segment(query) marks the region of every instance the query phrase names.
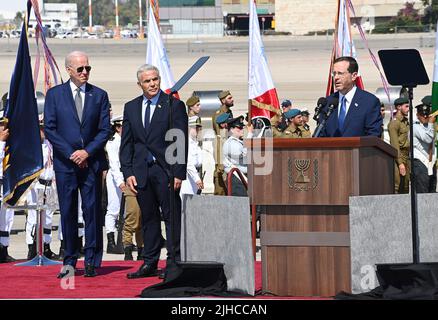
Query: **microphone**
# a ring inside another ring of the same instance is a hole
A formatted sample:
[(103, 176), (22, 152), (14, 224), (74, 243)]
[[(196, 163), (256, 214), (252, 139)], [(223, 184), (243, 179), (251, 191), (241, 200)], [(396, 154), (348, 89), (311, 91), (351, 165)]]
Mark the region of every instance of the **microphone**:
[(314, 120), (318, 122), (318, 118), (320, 113), (321, 113), (322, 108), (327, 104), (327, 99), (324, 97), (322, 97), (318, 99), (317, 103), (317, 107), (315, 109), (315, 113), (313, 117)]
[(331, 101), (330, 106), (329, 104), (328, 110), (326, 115), (326, 119), (328, 119), (333, 111), (337, 108), (339, 103), (339, 99), (337, 98), (333, 98)]

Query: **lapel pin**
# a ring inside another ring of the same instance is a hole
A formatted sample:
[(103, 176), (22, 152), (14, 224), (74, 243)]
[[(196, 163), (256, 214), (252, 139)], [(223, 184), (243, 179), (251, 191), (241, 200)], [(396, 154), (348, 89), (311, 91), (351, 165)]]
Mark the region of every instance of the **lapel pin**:
[(358, 103), (353, 104), (357, 107), (358, 107)]
[(156, 105), (158, 106), (156, 107), (161, 108), (161, 105), (159, 104)]

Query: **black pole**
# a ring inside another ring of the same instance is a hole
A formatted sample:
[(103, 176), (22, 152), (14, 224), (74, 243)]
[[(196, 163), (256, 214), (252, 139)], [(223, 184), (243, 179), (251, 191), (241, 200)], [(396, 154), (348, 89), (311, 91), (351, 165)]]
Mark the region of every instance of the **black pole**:
[[(169, 176), (170, 192), (170, 233), (171, 239), (168, 239), (170, 248), (170, 260), (173, 266), (177, 265), (176, 264), (175, 249), (175, 228), (174, 224), (175, 216), (175, 196), (174, 179), (173, 164), (170, 164)], [(173, 111), (171, 105), (174, 92), (173, 91), (169, 93), (168, 105), (169, 109), (169, 124), (168, 126), (169, 130), (173, 129), (173, 117), (172, 115)]]
[(413, 259), (413, 263), (417, 265), (420, 261), (419, 256), (419, 246), (418, 223), (418, 213), (417, 196), (415, 178), (414, 169), (413, 171), (414, 163), (414, 151), (413, 136), (414, 138), (413, 129), (413, 107), (412, 103), (413, 97), (413, 87), (408, 87), (409, 101), (409, 111), (410, 133), (410, 158), (411, 168), (410, 172), (411, 188), (411, 209), (412, 231), (412, 241)]

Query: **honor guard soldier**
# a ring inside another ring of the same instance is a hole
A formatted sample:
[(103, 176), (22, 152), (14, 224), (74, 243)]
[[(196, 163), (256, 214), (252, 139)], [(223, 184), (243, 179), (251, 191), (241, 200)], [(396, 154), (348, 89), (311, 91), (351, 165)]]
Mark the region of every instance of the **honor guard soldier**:
[(282, 111), (281, 114), (277, 114), (273, 116), (270, 120), (272, 127), (276, 127), (281, 121), (284, 128), (288, 125), (286, 125), (287, 122), (284, 116), (284, 113), (291, 109), (292, 105), (292, 103), (290, 100), (286, 99), (282, 101), (281, 106)]
[[(15, 259), (8, 254), (9, 238), (13, 223), (14, 216), (14, 212), (12, 209), (6, 208), (4, 204), (1, 202), (0, 217), (0, 263), (6, 263), (15, 261)], [(0, 119), (0, 160), (3, 161), (4, 155), (5, 142), (9, 135), (9, 130), (4, 128), (4, 119), (2, 116)], [(3, 176), (3, 166), (0, 169), (1, 177), (1, 181)], [(1, 196), (3, 193), (1, 191)]]
[(393, 120), (388, 123), (388, 131), (390, 139), (390, 144), (399, 152), (395, 162), (394, 178), (395, 186), (395, 193), (409, 193), (409, 187), (410, 167), (409, 150), (410, 143), (409, 138), (409, 122), (408, 118), (409, 108), (409, 103), (408, 99), (404, 97), (400, 97), (394, 101), (394, 105), (397, 111)]
[(231, 119), (233, 116), (231, 108), (234, 104), (233, 98), (229, 91), (222, 91), (217, 95), (221, 103), (221, 107), (215, 113), (212, 118), (213, 127), (216, 136), (215, 157), (216, 162), (215, 166), (215, 170), (213, 175), (214, 183), (214, 195), (226, 195), (227, 192), (225, 183), (223, 180), (224, 168), (222, 162), (222, 144), (225, 142), (224, 137), (226, 137), (226, 132), (218, 125), (216, 121), (217, 117), (223, 113), (227, 113)]
[(306, 108), (301, 111), (302, 120), (303, 124), (301, 128), (300, 129), (304, 130), (302, 131), (306, 131), (305, 135), (306, 137), (310, 137), (312, 135), (310, 130), (310, 126), (308, 125), (309, 119), (310, 114), (307, 108)]
[[(54, 197), (53, 193), (56, 192), (52, 187), (53, 182), (55, 175), (53, 168), (52, 147), (49, 142), (45, 139), (44, 132), (44, 124), (42, 120), (40, 120), (40, 133), (42, 145), (42, 149), (44, 170), (39, 177), (38, 182), (33, 187), (27, 195), (27, 205), (38, 205), (38, 192), (46, 192), (46, 197)], [(38, 212), (34, 209), (28, 211), (26, 223), (26, 242), (28, 245), (28, 251), (27, 260), (33, 259), (37, 254), (36, 240), (37, 224), (36, 226)], [(55, 254), (51, 251), (50, 244), (52, 240), (52, 221), (54, 210), (48, 207), (45, 211), (44, 217), (45, 217), (43, 232), (43, 238), (44, 246), (43, 255), (49, 259), (59, 260), (59, 256)]]
[(200, 98), (197, 96), (192, 96), (186, 101), (186, 105), (188, 109), (188, 117), (196, 116), (199, 117), (199, 115), (201, 108)]
[(302, 119), (300, 110), (296, 109), (291, 109), (284, 114), (284, 115), (288, 122), (288, 127), (283, 130), (277, 126), (278, 127), (274, 127), (273, 134), (274, 132), (274, 137), (287, 138), (305, 138), (310, 137), (310, 134), (304, 130), (300, 128), (302, 125)]
[[(423, 103), (417, 106), (417, 119), (413, 125), (413, 142), (414, 151), (413, 168), (415, 176), (415, 186), (418, 193), (429, 193), (436, 192), (436, 186), (437, 182), (436, 173), (436, 154), (435, 150), (436, 134), (436, 123), (435, 125), (436, 116), (431, 114), (431, 105)], [(422, 99), (427, 103), (427, 99)]]

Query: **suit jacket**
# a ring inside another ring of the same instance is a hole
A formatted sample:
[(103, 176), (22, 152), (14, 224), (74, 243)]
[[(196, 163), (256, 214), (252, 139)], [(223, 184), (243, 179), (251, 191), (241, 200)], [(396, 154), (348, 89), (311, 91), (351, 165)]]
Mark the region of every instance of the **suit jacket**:
[(84, 149), (88, 152), (89, 158), (87, 159), (88, 167), (95, 171), (104, 170), (108, 169), (108, 164), (105, 154), (104, 147), (111, 133), (109, 110), (109, 101), (107, 93), (103, 90), (97, 87), (87, 83), (85, 90), (85, 99), (82, 118), (82, 121), (79, 121), (69, 81), (65, 83), (54, 87), (47, 92), (44, 109), (44, 131), (47, 139), (49, 140), (53, 147), (54, 170), (62, 172), (74, 172), (78, 167), (73, 161), (69, 159), (72, 153), (77, 150)]
[[(346, 137), (369, 136), (374, 136), (381, 137), (382, 125), (383, 120), (380, 111), (380, 101), (372, 94), (356, 87), (356, 91), (354, 95), (344, 122), (344, 128), (338, 128), (338, 105), (336, 108), (328, 119), (325, 127), (322, 131), (320, 137)], [(328, 107), (333, 100), (335, 98), (339, 99), (339, 93), (337, 92), (327, 97), (327, 104), (324, 108), (324, 112), (327, 112)]]
[(181, 138), (183, 139), (183, 149), (177, 149), (177, 152), (184, 151), (183, 159), (182, 163), (176, 163), (173, 167), (173, 173), (174, 177), (184, 180), (186, 179), (188, 146), (188, 118), (184, 103), (175, 98), (172, 98), (172, 104), (169, 108), (169, 96), (161, 90), (157, 105), (147, 131), (144, 128), (142, 121), (142, 112), (143, 94), (125, 104), (124, 110), (121, 145), (119, 154), (121, 163), (121, 168), (125, 179), (135, 175), (138, 187), (145, 187), (147, 182), (148, 173), (147, 156), (148, 151), (152, 153), (158, 163), (166, 172), (170, 178), (170, 166), (166, 161), (165, 157), (167, 148), (171, 143), (164, 138), (169, 127), (169, 114), (172, 110), (173, 124), (173, 128), (178, 129), (184, 134), (183, 138), (178, 136), (176, 145), (180, 146)]

